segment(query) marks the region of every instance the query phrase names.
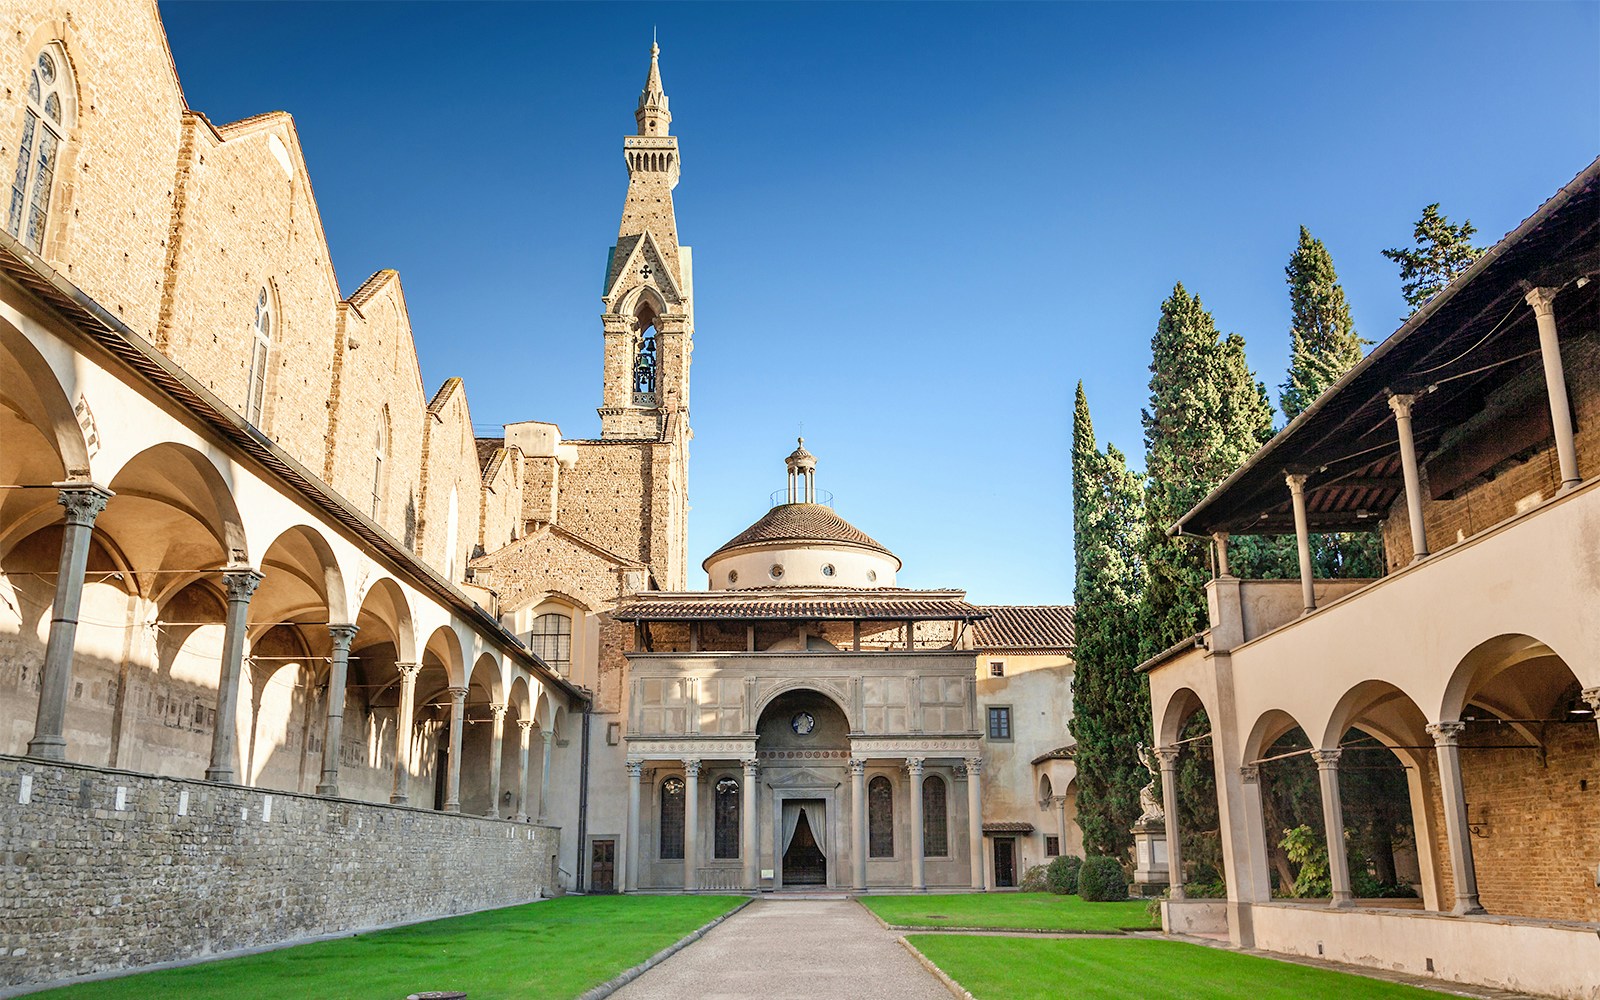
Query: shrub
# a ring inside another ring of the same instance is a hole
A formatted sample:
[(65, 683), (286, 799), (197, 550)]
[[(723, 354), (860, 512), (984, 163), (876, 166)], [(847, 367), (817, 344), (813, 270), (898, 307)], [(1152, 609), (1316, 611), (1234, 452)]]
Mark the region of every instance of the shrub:
[(1054, 859), (1047, 868), (1046, 876), (1048, 891), (1057, 894), (1071, 894), (1078, 891), (1080, 870), (1084, 860), (1075, 856), (1063, 855)]
[(1308, 826), (1303, 824), (1291, 830), (1284, 830), (1284, 836), (1279, 845), (1285, 852), (1290, 862), (1299, 866), (1293, 885), (1288, 891), (1291, 896), (1298, 898), (1317, 898), (1328, 897), (1331, 893), (1331, 881), (1327, 848), (1324, 839)]
[(1087, 901), (1123, 901), (1128, 899), (1126, 875), (1117, 859), (1106, 857), (1091, 857), (1083, 862), (1079, 873), (1078, 896)]
[(1027, 870), (1024, 874), (1019, 885), (1019, 889), (1024, 892), (1033, 892), (1037, 893), (1049, 891), (1047, 879), (1047, 865), (1035, 865)]

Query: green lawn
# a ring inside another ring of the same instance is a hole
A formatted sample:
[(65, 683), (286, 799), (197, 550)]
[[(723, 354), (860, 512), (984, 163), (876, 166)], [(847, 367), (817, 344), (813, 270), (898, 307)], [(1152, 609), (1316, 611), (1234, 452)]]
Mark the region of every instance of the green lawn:
[(318, 1000), (398, 1000), (416, 991), (465, 990), (473, 1000), (567, 1000), (637, 964), (738, 904), (738, 896), (592, 896), (560, 898), (181, 968), (83, 984), (35, 995), (52, 1000), (137, 1000), (163, 996), (197, 1000), (279, 1000), (286, 997), (314, 997)]
[(1413, 987), (1179, 942), (1147, 938), (1025, 938), (944, 934), (915, 934), (907, 939), (979, 1000), (1165, 1000), (1302, 1000), (1309, 997), (1336, 997), (1340, 1000), (1438, 1000), (1439, 994)]
[(881, 896), (863, 896), (860, 901), (890, 925), (926, 927), (945, 927), (1110, 932), (1152, 929), (1160, 924), (1149, 917), (1146, 902), (1086, 902), (1076, 896), (1041, 893), (990, 893), (976, 894)]

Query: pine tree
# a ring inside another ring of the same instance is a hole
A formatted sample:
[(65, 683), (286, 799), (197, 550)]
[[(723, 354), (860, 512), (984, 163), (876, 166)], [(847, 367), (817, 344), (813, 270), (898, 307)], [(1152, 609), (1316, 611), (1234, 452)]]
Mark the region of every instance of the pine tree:
[(1403, 295), (1414, 312), (1455, 277), (1469, 267), (1484, 251), (1471, 243), (1470, 239), (1477, 231), (1468, 219), (1455, 227), (1439, 212), (1439, 202), (1425, 207), (1422, 216), (1414, 227), (1415, 248), (1391, 248), (1382, 251), (1383, 255), (1399, 264)]
[(1363, 341), (1357, 336), (1343, 290), (1326, 247), (1303, 226), (1299, 230), (1299, 243), (1285, 270), (1291, 297), (1291, 365), (1279, 397), (1286, 420), (1291, 421), (1362, 358)]
[(1136, 747), (1149, 739), (1149, 694), (1146, 679), (1133, 671), (1140, 659), (1136, 631), (1136, 613), (1142, 570), (1137, 549), (1142, 527), (1142, 493), (1139, 475), (1128, 470), (1124, 455), (1110, 444), (1104, 453), (1098, 450), (1082, 384), (1078, 384), (1073, 433), (1074, 550), (1076, 555), (1074, 710), (1069, 726), (1077, 744), (1078, 819), (1088, 853), (1127, 858), (1132, 845), (1131, 828), (1140, 813), (1139, 792), (1150, 776), (1137, 762)]
[[(1141, 653), (1150, 656), (1201, 630), (1206, 624), (1204, 585), (1209, 576), (1204, 545), (1193, 539), (1169, 537), (1166, 530), (1272, 435), (1272, 418), (1266, 390), (1249, 369), (1241, 336), (1222, 337), (1197, 296), (1190, 296), (1180, 283), (1161, 307), (1161, 317), (1152, 345), (1151, 401), (1142, 414), (1145, 433), (1147, 487), (1142, 551), (1147, 579), (1140, 605)], [(1257, 560), (1247, 548), (1236, 561), (1240, 575), (1267, 575), (1267, 568), (1255, 563), (1279, 561), (1275, 553)]]

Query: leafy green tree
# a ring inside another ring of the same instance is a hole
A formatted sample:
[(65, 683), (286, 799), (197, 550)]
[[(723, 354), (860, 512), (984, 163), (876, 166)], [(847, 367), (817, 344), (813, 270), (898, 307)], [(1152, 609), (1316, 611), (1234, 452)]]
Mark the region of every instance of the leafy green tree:
[(1439, 210), (1439, 202), (1426, 206), (1414, 229), (1415, 246), (1410, 248), (1391, 248), (1382, 251), (1383, 255), (1399, 264), (1403, 295), (1414, 312), (1455, 277), (1468, 268), (1484, 251), (1471, 243), (1471, 238), (1477, 231), (1468, 219), (1453, 226)]
[(1141, 659), (1136, 633), (1136, 611), (1142, 575), (1138, 546), (1143, 522), (1141, 480), (1114, 446), (1098, 451), (1086, 397), (1080, 382), (1077, 391), (1073, 433), (1073, 482), (1074, 550), (1076, 556), (1074, 710), (1069, 726), (1077, 743), (1078, 819), (1089, 852), (1125, 858), (1132, 845), (1131, 828), (1140, 813), (1138, 793), (1150, 776), (1137, 762), (1136, 745), (1149, 739), (1149, 694), (1146, 680), (1133, 669)]
[(1287, 421), (1292, 421), (1322, 393), (1361, 360), (1364, 342), (1357, 336), (1346, 299), (1327, 247), (1302, 225), (1297, 246), (1285, 270), (1291, 298), (1291, 360), (1287, 379), (1281, 388), (1279, 400)]

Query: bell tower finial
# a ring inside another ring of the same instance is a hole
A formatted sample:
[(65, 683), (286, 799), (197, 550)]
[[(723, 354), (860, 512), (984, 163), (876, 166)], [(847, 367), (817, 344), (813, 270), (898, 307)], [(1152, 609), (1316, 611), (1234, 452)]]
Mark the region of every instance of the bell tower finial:
[(815, 478), (816, 457), (804, 448), (804, 438), (799, 437), (797, 449), (786, 458), (786, 464), (788, 475), (788, 503), (816, 503)]
[(671, 121), (668, 99), (663, 90), (659, 67), (659, 49), (653, 28), (651, 52), (651, 62), (645, 86), (641, 92), (635, 116), (638, 126), (638, 134), (642, 136), (665, 136), (669, 134), (668, 127)]

